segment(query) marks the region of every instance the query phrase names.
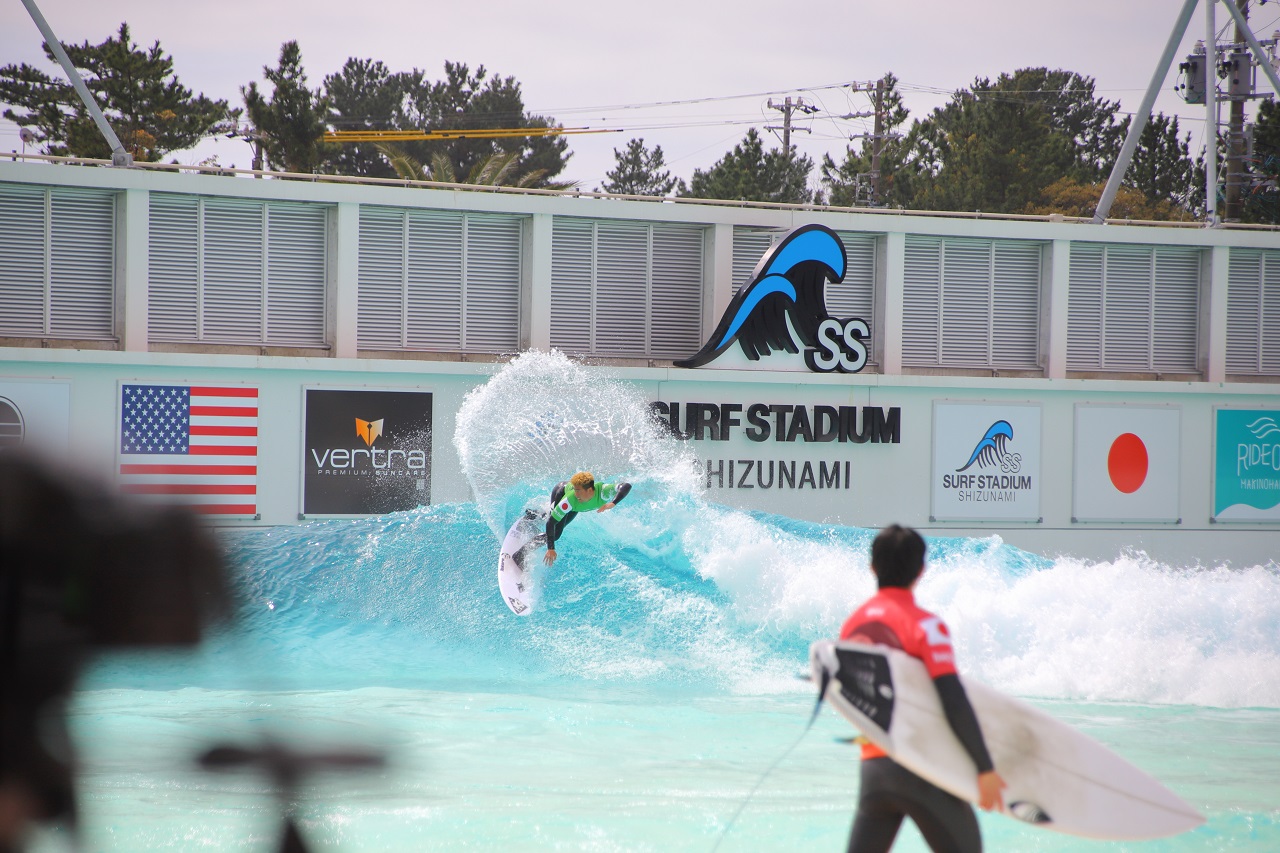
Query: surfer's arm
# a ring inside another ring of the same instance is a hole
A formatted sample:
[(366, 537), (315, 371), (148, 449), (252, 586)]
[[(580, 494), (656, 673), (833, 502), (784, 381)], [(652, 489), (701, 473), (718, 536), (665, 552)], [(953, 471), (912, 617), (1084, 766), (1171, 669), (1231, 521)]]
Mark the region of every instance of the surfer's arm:
[(1002, 792), (1007, 785), (994, 768), (975, 714), (959, 676), (953, 673), (936, 676), (934, 682), (949, 724), (964, 748), (973, 761), (978, 772), (978, 805), (984, 810), (1003, 809)]
[(616, 490), (609, 502), (598, 509), (597, 512), (602, 512), (612, 508), (624, 498), (629, 493), (631, 486), (629, 483), (623, 482), (617, 485)]
[(962, 745), (973, 761), (979, 774), (988, 773), (994, 769), (977, 719), (962, 683), (957, 674), (944, 674), (933, 678), (948, 722)]

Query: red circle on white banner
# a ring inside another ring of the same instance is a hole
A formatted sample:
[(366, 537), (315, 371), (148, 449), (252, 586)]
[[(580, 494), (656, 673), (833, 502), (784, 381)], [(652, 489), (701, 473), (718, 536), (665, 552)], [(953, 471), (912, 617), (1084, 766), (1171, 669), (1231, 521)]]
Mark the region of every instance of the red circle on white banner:
[(1144, 483), (1149, 469), (1149, 458), (1144, 442), (1136, 434), (1126, 433), (1115, 438), (1110, 448), (1107, 461), (1109, 475), (1112, 483), (1120, 491), (1126, 494), (1130, 494), (1138, 490)]

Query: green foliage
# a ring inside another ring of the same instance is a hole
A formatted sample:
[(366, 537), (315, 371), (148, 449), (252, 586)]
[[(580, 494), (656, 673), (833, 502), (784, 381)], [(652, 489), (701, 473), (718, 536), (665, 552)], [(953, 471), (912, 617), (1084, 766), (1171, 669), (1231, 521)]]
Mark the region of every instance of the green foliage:
[(1273, 100), (1269, 99), (1261, 102), (1255, 118), (1253, 156), (1249, 165), (1249, 183), (1243, 195), (1244, 203), (1242, 218), (1243, 222), (1275, 224), (1280, 223), (1280, 104)]
[(682, 195), (687, 189), (681, 179), (671, 177), (670, 171), (665, 169), (664, 155), (660, 144), (650, 151), (645, 147), (643, 138), (633, 138), (629, 142), (625, 153), (614, 149), (616, 167), (607, 173), (602, 190), (607, 193), (649, 196), (668, 196), (677, 190)]
[(790, 152), (775, 148), (765, 153), (762, 141), (755, 129), (751, 128), (741, 143), (706, 171), (695, 170), (686, 197), (696, 198), (796, 203), (809, 203), (814, 196), (808, 185), (808, 178), (814, 164), (808, 156), (795, 157), (794, 145)]
[(268, 168), (298, 173), (310, 173), (317, 170), (324, 155), (323, 135), (326, 129), (325, 119), (328, 111), (328, 99), (319, 92), (308, 89), (299, 46), (295, 40), (282, 44), (278, 68), (263, 68), (265, 79), (274, 86), (269, 100), (259, 89), (255, 81), (242, 88), (247, 115), (258, 135)]
[[(488, 79), (488, 73), (482, 65), (473, 74), (466, 64), (446, 61), (444, 80), (426, 83), (421, 72), (416, 71), (404, 78), (404, 108), (401, 115), (391, 117), (397, 129), (449, 130), (491, 128), (550, 128), (556, 126), (551, 118), (525, 114), (520, 84), (512, 77)], [(403, 143), (405, 151), (421, 162), (432, 162), (436, 154), (443, 153), (451, 161), (455, 175), (469, 175), (497, 154), (515, 154), (513, 185), (532, 179), (532, 186), (546, 187), (564, 168), (570, 155), (567, 140), (556, 136), (536, 135), (523, 137), (418, 141)]]
[[(327, 76), (322, 84), (329, 104), (328, 123), (336, 130), (372, 130), (403, 128), (405, 92), (421, 81), (421, 72), (393, 73), (379, 60), (349, 58), (339, 73)], [(326, 159), (324, 170), (336, 174), (365, 177), (390, 178), (398, 173), (373, 143), (344, 143), (333, 146)]]
[(523, 173), (519, 173), (520, 151), (499, 152), (480, 162), (463, 178), (458, 177), (453, 164), (446, 151), (436, 151), (428, 168), (410, 154), (400, 145), (388, 143), (376, 143), (374, 147), (384, 157), (398, 176), (407, 180), (483, 186), (506, 186), (530, 188), (572, 189), (577, 182), (546, 182), (544, 174), (538, 170)]
[(1189, 152), (1190, 133), (1180, 140), (1177, 116), (1166, 117), (1162, 112), (1149, 119), (1139, 138), (1139, 142), (1121, 185), (1138, 189), (1152, 205), (1163, 201), (1191, 211), (1197, 194), (1195, 184), (1196, 169)]
[[(1062, 178), (1046, 187), (1037, 198), (1021, 212), (1037, 215), (1060, 214), (1066, 216), (1091, 219), (1104, 189), (1104, 182), (1083, 184), (1071, 178)], [(1149, 199), (1138, 188), (1121, 185), (1108, 215), (1109, 219), (1126, 219), (1146, 221), (1191, 221), (1194, 217), (1189, 210), (1166, 199)]]
[[(122, 22), (117, 34), (99, 44), (62, 45), (123, 145), (137, 161), (156, 161), (169, 152), (190, 148), (212, 132), (216, 124), (228, 117), (227, 101), (212, 100), (183, 87), (173, 73), (173, 59), (163, 52), (158, 41), (145, 51), (132, 42), (128, 25)], [(12, 106), (3, 111), (4, 118), (33, 129), (49, 154), (109, 159), (112, 151), (69, 81), (51, 76), (26, 63), (0, 67), (0, 102)], [(45, 55), (58, 67), (52, 51), (46, 43)]]
[(984, 78), (976, 79), (972, 90), (957, 92), (949, 103), (913, 125), (905, 143), (904, 175), (898, 189), (909, 207), (949, 210), (975, 210), (995, 212), (1018, 212), (1037, 199), (1045, 187), (1064, 176), (1085, 184), (1098, 180), (1110, 170), (1125, 128), (1114, 119), (1118, 104), (1094, 98), (1094, 80), (1071, 72), (1033, 68), (1002, 75), (994, 83)]
[[(884, 116), (881, 126), (882, 139), (865, 138), (857, 149), (851, 146), (846, 147), (844, 160), (837, 166), (829, 154), (824, 154), (821, 165), (821, 181), (827, 192), (827, 203), (836, 206), (865, 206), (876, 201), (871, 197), (870, 184), (875, 148), (879, 148), (880, 159), (879, 204), (893, 204), (900, 201), (896, 188), (895, 176), (899, 173), (906, 153), (901, 135), (898, 130), (910, 117), (897, 87), (898, 78), (891, 73), (885, 75), (878, 105), (873, 102), (873, 109), (878, 109)], [(864, 186), (860, 199), (858, 188), (860, 182)]]

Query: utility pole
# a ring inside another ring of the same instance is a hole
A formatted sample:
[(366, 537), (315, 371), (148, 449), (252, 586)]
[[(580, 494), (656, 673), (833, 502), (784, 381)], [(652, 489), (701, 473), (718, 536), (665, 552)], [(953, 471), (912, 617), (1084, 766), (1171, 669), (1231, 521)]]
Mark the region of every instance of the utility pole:
[[(765, 130), (783, 130), (782, 140), (784, 149), (790, 157), (790, 139), (793, 113), (798, 112), (808, 115), (817, 112), (818, 108), (805, 102), (804, 97), (798, 97), (794, 100), (789, 96), (781, 103), (775, 104), (771, 97), (766, 105), (771, 109), (778, 110), (783, 113), (783, 123), (781, 127), (775, 126), (766, 126)], [(810, 132), (808, 128), (796, 128), (803, 131)]]
[(881, 155), (884, 143), (885, 125), (884, 95), (885, 85), (885, 78), (881, 77), (876, 83), (874, 102), (874, 135), (872, 141), (871, 164), (872, 206), (879, 206), (882, 200), (881, 191), (881, 173), (880, 169)]
[[(1247, 25), (1237, 20), (1235, 30), (1234, 45), (1222, 63), (1227, 71), (1228, 96), (1230, 104), (1225, 171), (1224, 219), (1228, 221), (1239, 221), (1243, 213), (1242, 190), (1246, 179), (1244, 118), (1246, 98), (1252, 94), (1252, 64), (1244, 44)], [(1237, 6), (1246, 23), (1249, 15), (1249, 0), (1238, 0)]]

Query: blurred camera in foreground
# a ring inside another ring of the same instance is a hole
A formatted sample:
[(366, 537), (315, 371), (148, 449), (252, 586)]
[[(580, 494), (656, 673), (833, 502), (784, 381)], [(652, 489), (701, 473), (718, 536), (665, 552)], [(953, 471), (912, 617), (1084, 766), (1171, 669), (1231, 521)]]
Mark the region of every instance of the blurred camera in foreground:
[(229, 617), (229, 592), (221, 554), (211, 533), (190, 512), (179, 507), (144, 505), (120, 496), (108, 486), (27, 454), (0, 452), (0, 851), (17, 849), (30, 822), (61, 820), (74, 823), (73, 758), (61, 704), (73, 687), (81, 667), (96, 652), (112, 648), (196, 645), (212, 625)]

